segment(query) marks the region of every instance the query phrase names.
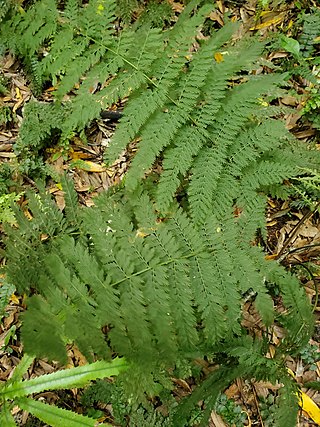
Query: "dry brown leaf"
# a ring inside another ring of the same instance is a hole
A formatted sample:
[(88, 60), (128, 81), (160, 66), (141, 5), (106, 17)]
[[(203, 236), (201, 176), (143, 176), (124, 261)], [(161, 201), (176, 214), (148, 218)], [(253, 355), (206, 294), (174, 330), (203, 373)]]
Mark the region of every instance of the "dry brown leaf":
[(281, 98), (281, 102), (286, 105), (292, 106), (296, 106), (298, 103), (298, 101), (294, 96), (288, 95), (286, 96), (285, 96)]
[(59, 190), (54, 194), (56, 203), (60, 211), (64, 211), (62, 210), (66, 207), (65, 206), (64, 192)]
[(220, 415), (213, 411), (211, 414), (210, 420), (209, 423), (209, 427), (227, 427), (227, 423), (226, 425)]
[(172, 0), (168, 0), (168, 1), (170, 4), (174, 12), (182, 13), (181, 12), (183, 11), (184, 7), (184, 5), (180, 3), (176, 2)]
[(237, 384), (235, 383), (233, 383), (229, 388), (225, 390), (224, 394), (230, 399), (234, 398), (235, 396), (239, 394), (239, 390)]
[(189, 393), (191, 393), (192, 390), (191, 389), (189, 385), (185, 380), (176, 378), (173, 378), (172, 380), (173, 382), (181, 387)]
[(307, 129), (302, 131), (296, 132), (294, 134), (296, 138), (301, 139), (307, 138), (315, 135), (316, 134), (316, 130), (312, 128)]
[(16, 154), (15, 153), (7, 152), (0, 152), (0, 157), (7, 158), (15, 158), (16, 156)]
[(223, 14), (217, 10), (216, 10), (212, 12), (211, 12), (208, 18), (213, 21), (217, 21), (221, 26), (224, 26)]

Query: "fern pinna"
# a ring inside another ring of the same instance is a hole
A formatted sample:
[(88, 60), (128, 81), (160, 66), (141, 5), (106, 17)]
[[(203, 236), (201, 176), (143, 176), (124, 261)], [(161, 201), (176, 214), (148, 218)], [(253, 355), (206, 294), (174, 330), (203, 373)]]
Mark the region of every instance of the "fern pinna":
[[(111, 162), (133, 141), (137, 150), (121, 188), (100, 196), (91, 209), (79, 209), (72, 185), (64, 178), (66, 209), (62, 214), (47, 195), (29, 197), (30, 221), (20, 212), (16, 213), (18, 229), (8, 229), (7, 254), (7, 276), (20, 292), (31, 292), (27, 311), (24, 315), (22, 331), (26, 352), (66, 361), (65, 344), (73, 341), (88, 359), (96, 356), (110, 358), (113, 352), (126, 357), (132, 366), (123, 379), (130, 394), (143, 401), (144, 394), (157, 395), (161, 387), (171, 387), (170, 375), (189, 376), (196, 358), (206, 357), (222, 366), (205, 380), (191, 398), (174, 409), (172, 424), (182, 427), (193, 403), (208, 396), (207, 412), (213, 406), (219, 392), (238, 376), (279, 381), (286, 385), (280, 394), (278, 426), (295, 425), (296, 391), (284, 367), (283, 352), (296, 351), (309, 340), (313, 323), (311, 308), (297, 279), (274, 262), (265, 260), (263, 251), (252, 243), (258, 229), (265, 235), (265, 207), (267, 194), (278, 194), (284, 179), (299, 175), (301, 168), (316, 164), (316, 154), (293, 140), (282, 123), (274, 118), (279, 109), (268, 106), (277, 85), (284, 83), (284, 76), (250, 71), (262, 54), (263, 44), (254, 39), (233, 40), (237, 24), (231, 23), (201, 40), (196, 37), (212, 7), (195, 0), (190, 1), (172, 29), (164, 31), (137, 24), (137, 30), (114, 28), (114, 2), (90, 1), (85, 8), (70, 0), (61, 12), (52, 0), (45, 0), (34, 4), (24, 15), (5, 20), (7, 44), (20, 55), (35, 57), (41, 82), (51, 81), (56, 85), (55, 101), (47, 106), (34, 101), (27, 106), (17, 148), (21, 152), (34, 144), (37, 151), (58, 132), (63, 139), (80, 130), (119, 99), (128, 96), (123, 117), (105, 154), (106, 161)], [(262, 337), (252, 339), (242, 323), (244, 297), (249, 290), (255, 296), (254, 304), (262, 320)], [(286, 335), (274, 358), (268, 358), (269, 331), (275, 321), (283, 325)], [(278, 289), (285, 309), (279, 312), (274, 308), (270, 292), (275, 285)], [(35, 24), (23, 42), (15, 37), (32, 18)], [(39, 18), (44, 3), (48, 8)], [(93, 91), (98, 82), (102, 90)], [(294, 408), (288, 415), (287, 404)]]

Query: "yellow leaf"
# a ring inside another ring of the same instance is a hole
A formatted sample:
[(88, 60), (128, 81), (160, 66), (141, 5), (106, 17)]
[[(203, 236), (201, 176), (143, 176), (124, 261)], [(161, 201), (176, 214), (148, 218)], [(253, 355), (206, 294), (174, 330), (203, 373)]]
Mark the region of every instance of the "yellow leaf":
[(295, 378), (295, 374), (294, 373), (291, 369), (287, 367), (287, 370), (290, 375), (294, 378)]
[(138, 229), (136, 233), (136, 237), (139, 238), (143, 238), (149, 235), (151, 233), (146, 233), (143, 231), (139, 229)]
[[(255, 26), (250, 28), (251, 31), (265, 28), (270, 27), (268, 26), (279, 24), (284, 18), (284, 14), (282, 13), (280, 13), (274, 16), (272, 16), (274, 12), (267, 12), (271, 15), (270, 19), (262, 20), (264, 21), (260, 23), (255, 25)], [(264, 16), (267, 17), (267, 14)]]
[(14, 304), (19, 304), (19, 300), (17, 296), (14, 294), (13, 293), (10, 297), (10, 302)]
[(70, 149), (69, 154), (72, 160), (85, 159), (90, 157), (91, 155), (92, 154), (76, 151), (72, 150), (72, 152)]
[[(297, 395), (299, 399), (298, 403), (301, 408), (313, 421), (319, 425), (320, 425), (320, 409), (314, 401), (305, 393), (300, 391)], [(294, 372), (289, 368), (287, 368), (288, 373), (294, 378), (295, 378)]]
[(70, 166), (90, 172), (105, 172), (106, 170), (105, 166), (104, 165), (100, 165), (96, 163), (89, 161), (85, 161), (78, 159), (80, 160), (73, 161)]
[(266, 255), (265, 258), (267, 260), (273, 260), (277, 258), (278, 256), (278, 254), (269, 254), (271, 255)]
[(287, 30), (291, 29), (294, 23), (292, 19), (291, 19), (288, 24), (287, 29)]
[(16, 93), (16, 97), (17, 99), (21, 99), (22, 97), (21, 92), (19, 88), (20, 87), (16, 87), (15, 89)]
[(320, 426), (320, 409), (314, 401), (306, 394), (302, 392), (299, 395), (299, 405), (302, 409), (303, 411), (307, 413), (310, 418), (316, 423)]
[(33, 218), (33, 217), (29, 210), (27, 209), (23, 211), (24, 215), (26, 216), (28, 220), (32, 220)]
[(214, 55), (214, 58), (217, 63), (223, 62), (224, 61), (224, 57), (223, 56), (220, 52), (216, 52)]

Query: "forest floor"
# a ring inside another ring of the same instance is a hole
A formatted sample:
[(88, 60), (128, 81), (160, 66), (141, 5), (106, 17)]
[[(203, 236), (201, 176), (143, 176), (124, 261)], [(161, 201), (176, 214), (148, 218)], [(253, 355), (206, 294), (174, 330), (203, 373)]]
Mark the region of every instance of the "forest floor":
[[(288, 357), (287, 364), (303, 391), (320, 407), (320, 392), (302, 387), (308, 381), (320, 381), (320, 303), (318, 297), (320, 285), (320, 218), (316, 199), (313, 209), (269, 198), (267, 223), (267, 257), (280, 259), (283, 265), (298, 273), (313, 306), (316, 319), (316, 328), (312, 339), (304, 354), (295, 359)], [(92, 206), (96, 195), (121, 181), (134, 150), (129, 150), (109, 169), (103, 163), (103, 154), (117, 125), (117, 120), (108, 118), (94, 121), (86, 132), (88, 143), (84, 144), (80, 138), (74, 137), (68, 147), (54, 146), (48, 148), (45, 154), (46, 161), (58, 173), (66, 173), (72, 178), (79, 197), (79, 203), (85, 206)], [(238, 37), (242, 37), (249, 32), (259, 33), (261, 37), (284, 34), (281, 48), (270, 51), (266, 59), (284, 70), (299, 64), (299, 58), (292, 55), (293, 47), (288, 46), (288, 40), (298, 40), (301, 31), (300, 16), (312, 8), (320, 8), (318, 1), (298, 2), (282, 1), (274, 2), (250, 0), (246, 1), (216, 1), (216, 10), (209, 16), (218, 28), (224, 25), (225, 13), (242, 23)], [(29, 176), (19, 173), (19, 159), (15, 152), (15, 144), (23, 117), (23, 107), (33, 96), (30, 82), (19, 61), (7, 52), (0, 61), (0, 73), (9, 83), (9, 91), (0, 98), (0, 106), (8, 107), (13, 118), (0, 126), (0, 170), (9, 166), (14, 173), (10, 176), (10, 189), (20, 195), (30, 188), (36, 189), (36, 184)], [(249, 382), (238, 379), (225, 391), (225, 395), (241, 408), (241, 417), (237, 415), (237, 410), (231, 405), (227, 412), (212, 413), (210, 427), (241, 426), (271, 426), (268, 416), (272, 411), (272, 406), (278, 386), (267, 382)], [(315, 87), (300, 75), (293, 75), (289, 81), (291, 94), (278, 99), (278, 104), (291, 107), (292, 112), (284, 117), (287, 127), (294, 136), (307, 144), (314, 143), (320, 150), (320, 129), (314, 126), (312, 116), (303, 115), (303, 109), (310, 96), (310, 89)], [(19, 338), (21, 315), (25, 309), (24, 296), (14, 293), (4, 310), (0, 327), (0, 381), (6, 381), (23, 355), (23, 348)], [(41, 393), (42, 398), (50, 403), (54, 402), (65, 408), (79, 410), (80, 390), (74, 389), (65, 393), (55, 392)], [(55, 371), (58, 367), (39, 359), (28, 372), (31, 377)], [(53, 180), (48, 180), (47, 187), (60, 209), (64, 208), (64, 193)], [(244, 325), (251, 327), (259, 322), (250, 300), (245, 304)], [(69, 367), (86, 364), (85, 357), (74, 347), (69, 348)], [(319, 425), (307, 406), (299, 418), (299, 426)], [(193, 384), (177, 380), (175, 393), (178, 398), (189, 393)], [(17, 409), (17, 418), (22, 426), (39, 425), (28, 414)], [(275, 327), (273, 341), (275, 347), (282, 336), (282, 329)], [(42, 95), (42, 101), (51, 102), (52, 96), (50, 87)], [(170, 1), (173, 8), (178, 11), (184, 6), (178, 2)], [(22, 194), (18, 203), (22, 206), (26, 201)], [(112, 422), (108, 417), (108, 408), (104, 408), (107, 421)], [(5, 266), (5, 260), (0, 252), (1, 263)], [(5, 235), (0, 223), (0, 237)], [(310, 66), (310, 70), (314, 71), (315, 67)]]

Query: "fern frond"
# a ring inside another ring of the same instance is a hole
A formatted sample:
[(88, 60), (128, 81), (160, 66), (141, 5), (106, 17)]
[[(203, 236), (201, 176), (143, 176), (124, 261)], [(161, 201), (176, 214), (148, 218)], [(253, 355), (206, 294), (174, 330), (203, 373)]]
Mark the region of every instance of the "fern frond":
[(53, 312), (49, 302), (39, 296), (34, 296), (28, 299), (28, 312), (32, 314), (31, 316), (27, 315), (22, 317), (23, 323), (22, 333), (29, 337), (25, 341), (24, 350), (30, 354), (36, 354), (40, 357), (46, 355), (51, 360), (57, 360), (65, 364), (67, 360), (65, 349), (65, 343), (61, 335), (61, 327), (57, 317), (57, 313)]
[(189, 419), (191, 410), (192, 411), (199, 400), (200, 396), (206, 398), (206, 408), (203, 414), (203, 422), (199, 425), (203, 427), (206, 425), (211, 412), (221, 392), (235, 379), (242, 376), (244, 369), (238, 366), (232, 368), (222, 367), (210, 374), (208, 378), (202, 382), (202, 384), (197, 387), (190, 396), (186, 398), (182, 401), (174, 412), (173, 419), (173, 427), (179, 427), (186, 424)]
[(272, 119), (259, 125), (252, 124), (239, 135), (239, 137), (231, 147), (230, 147), (228, 155), (229, 159), (227, 167), (228, 168), (228, 172), (234, 176), (241, 176), (244, 168), (248, 166), (260, 157), (265, 152), (276, 148), (287, 141), (288, 134), (283, 123), (277, 120), (272, 120)]
[(190, 67), (190, 71), (182, 76), (181, 82), (176, 85), (175, 89), (176, 95), (167, 106), (166, 111), (161, 111), (155, 112), (151, 120), (146, 123), (141, 133), (141, 140), (139, 144), (139, 149), (133, 160), (126, 182), (130, 189), (135, 188), (138, 182), (151, 167), (155, 160), (162, 150), (170, 144), (180, 128), (186, 124), (190, 119), (190, 115), (201, 93), (201, 89), (205, 83), (207, 75), (212, 65), (212, 52), (216, 49), (221, 47), (230, 37), (234, 30), (234, 26), (226, 26), (223, 30), (219, 31), (216, 36), (209, 39), (194, 55)]
[[(0, 36), (4, 43), (5, 43), (17, 54), (28, 57), (37, 53), (38, 47), (56, 31), (58, 14), (55, 1), (53, 0), (44, 0), (33, 5), (24, 13), (19, 12), (13, 13), (13, 17), (11, 20), (7, 20), (2, 26)], [(24, 34), (23, 39), (16, 35), (18, 34)]]
[(320, 18), (320, 14), (319, 9), (314, 8), (310, 14), (302, 14), (303, 25), (303, 29), (302, 33), (299, 38), (299, 44), (300, 42), (302, 52), (304, 57), (310, 57), (313, 53), (315, 48), (314, 47), (316, 38), (319, 36)]
[[(34, 171), (31, 153), (39, 153), (53, 140), (66, 139), (75, 132), (82, 130), (104, 110), (128, 96), (123, 118), (105, 157), (111, 161), (134, 140), (137, 148), (123, 186), (96, 199), (93, 209), (78, 208), (76, 193), (65, 176), (61, 179), (66, 205), (62, 213), (45, 193), (28, 197), (28, 218), (16, 208), (17, 227), (8, 229), (7, 252), (7, 278), (21, 293), (33, 290), (23, 317), (22, 336), (26, 351), (66, 362), (65, 346), (72, 341), (89, 360), (95, 357), (109, 358), (115, 353), (125, 356), (133, 367), (127, 380), (128, 390), (142, 400), (146, 393), (157, 396), (160, 386), (170, 389), (173, 370), (183, 368), (188, 373), (195, 358), (207, 356), (224, 365), (217, 370), (190, 399), (191, 404), (208, 395), (207, 411), (211, 410), (220, 391), (239, 375), (275, 381), (279, 377), (291, 391), (281, 360), (267, 358), (268, 335), (262, 340), (254, 340), (248, 336), (242, 322), (243, 296), (250, 289), (255, 295), (255, 304), (266, 332), (276, 316), (284, 327), (286, 335), (279, 350), (294, 352), (307, 341), (312, 331), (313, 319), (310, 305), (297, 280), (276, 263), (266, 261), (262, 252), (251, 244), (258, 229), (265, 234), (265, 206), (269, 189), (281, 186), (284, 179), (300, 175), (302, 167), (317, 167), (318, 156), (290, 138), (283, 125), (273, 118), (274, 110), (263, 101), (284, 78), (278, 75), (257, 75), (251, 72), (251, 63), (259, 59), (264, 46), (255, 41), (232, 42), (235, 25), (229, 24), (205, 39), (198, 40), (197, 33), (203, 26), (211, 7), (198, 0), (191, 0), (172, 29), (164, 31), (143, 25), (114, 27), (115, 1), (90, 0), (85, 6), (71, 0), (58, 9), (52, 0), (44, 0), (50, 9), (47, 17), (37, 1), (21, 16), (5, 19), (6, 39), (27, 30), (27, 40), (7, 40), (6, 45), (20, 55), (36, 59), (36, 71), (42, 78), (40, 83), (51, 82), (56, 88), (54, 103), (31, 102), (25, 109), (25, 115), (16, 149)], [(285, 311), (277, 313), (268, 290), (273, 284), (278, 287)], [(182, 403), (179, 421), (184, 420), (190, 407)], [(287, 397), (294, 407), (294, 395), (289, 391)], [(239, 72), (247, 71), (245, 79)]]
[(164, 151), (163, 169), (157, 188), (157, 194), (156, 198), (160, 209), (164, 212), (168, 211), (169, 207), (176, 192), (181, 182), (181, 177), (186, 175), (192, 166), (194, 158), (197, 156), (201, 149), (205, 144), (210, 135), (205, 131), (201, 131), (200, 128), (191, 126), (183, 126), (175, 136), (173, 145)]
[(294, 426), (297, 422), (298, 414), (299, 410), (298, 401), (298, 397), (299, 391), (298, 386), (291, 378), (283, 376), (281, 379), (283, 385), (278, 392), (277, 405), (275, 405), (275, 412), (274, 417), (275, 421), (279, 427), (286, 427), (289, 423)]
[(4, 283), (1, 279), (0, 284), (0, 320), (5, 314), (5, 310), (10, 300), (11, 295), (15, 292), (15, 288), (12, 284), (5, 282)]
[(195, 160), (192, 170), (192, 175), (188, 191), (190, 207), (193, 217), (199, 223), (203, 222), (209, 213), (219, 177), (222, 172), (228, 153), (228, 149), (237, 137), (248, 120), (248, 115), (256, 109), (257, 98), (260, 94), (268, 92), (279, 78), (271, 76), (263, 76), (262, 80), (255, 79), (241, 85), (232, 91), (225, 104), (221, 109), (212, 125), (212, 131), (210, 132), (211, 142), (211, 146), (202, 150)]
[[(163, 46), (161, 50), (162, 51), (154, 63), (151, 71), (152, 79), (152, 88), (148, 90), (140, 91), (133, 95), (125, 109), (123, 118), (113, 137), (112, 144), (110, 148), (106, 154), (109, 162), (114, 161), (120, 153), (136, 136), (142, 127), (157, 109), (164, 108), (166, 101), (168, 101), (170, 88), (175, 84), (178, 77), (187, 61), (186, 57), (198, 29), (204, 21), (204, 13), (200, 13), (191, 17), (184, 26), (180, 26), (180, 31), (172, 29), (165, 35), (168, 40), (167, 46)], [(135, 108), (138, 104), (139, 108)]]
[(264, 275), (266, 281), (270, 283), (276, 283), (280, 287), (280, 291), (283, 299), (283, 303), (287, 310), (281, 315), (281, 321), (286, 327), (288, 334), (287, 338), (289, 346), (292, 345), (296, 348), (303, 347), (307, 343), (313, 328), (314, 321), (312, 313), (312, 308), (307, 299), (306, 295), (297, 278), (276, 263), (265, 260), (263, 253), (257, 247), (251, 247), (250, 251), (252, 259)]
[(71, 23), (76, 23), (78, 19), (78, 16), (80, 7), (79, 0), (67, 0), (65, 4), (64, 10), (63, 13), (64, 17)]
[(117, 15), (121, 17), (127, 25), (129, 23), (132, 17), (133, 11), (137, 8), (138, 4), (137, 0), (117, 0)]
[(61, 179), (62, 188), (64, 193), (65, 209), (66, 219), (69, 224), (73, 224), (76, 225), (78, 224), (79, 214), (77, 207), (78, 207), (78, 196), (75, 190), (71, 180), (67, 179), (65, 175), (63, 175)]
[(215, 264), (207, 261), (213, 257), (205, 252), (205, 242), (201, 239), (193, 225), (185, 215), (178, 211), (172, 220), (175, 226), (173, 230), (181, 240), (185, 247), (189, 249), (194, 256), (190, 260), (190, 275), (194, 298), (204, 324), (205, 336), (209, 343), (213, 343), (219, 340), (222, 334), (226, 333), (225, 313), (224, 315), (223, 305), (225, 301), (220, 287), (221, 283), (218, 276), (218, 281), (216, 275), (220, 273), (215, 270)]

